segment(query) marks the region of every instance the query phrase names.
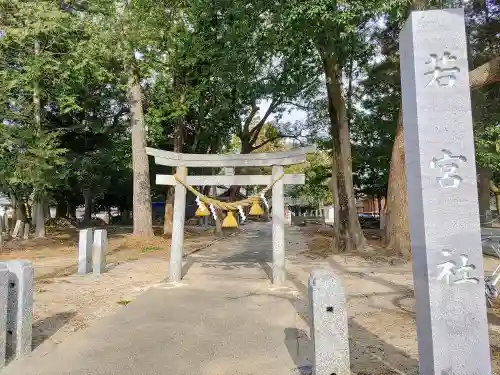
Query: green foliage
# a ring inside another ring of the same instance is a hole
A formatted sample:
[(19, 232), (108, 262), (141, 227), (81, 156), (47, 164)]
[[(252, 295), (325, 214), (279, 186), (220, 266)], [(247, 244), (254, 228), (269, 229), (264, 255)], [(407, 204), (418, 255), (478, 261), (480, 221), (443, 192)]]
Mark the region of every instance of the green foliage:
[[(500, 89), (500, 84), (494, 83), (472, 93), (472, 100), (476, 153), (476, 161), (478, 166), (490, 169), (494, 175), (500, 175), (500, 108), (498, 104)], [(491, 2), (475, 3), (467, 8), (466, 17), (470, 49), (470, 58), (474, 67), (485, 63), (500, 54), (500, 41), (497, 37), (500, 23), (500, 6)]]
[(290, 189), (290, 195), (296, 198), (299, 198), (308, 203), (315, 206), (322, 204), (328, 204), (332, 203), (332, 195), (328, 184), (332, 175), (331, 166), (331, 157), (325, 150), (307, 155), (307, 162), (303, 164), (292, 166), (286, 169), (286, 173), (305, 173), (306, 179), (305, 185), (296, 186)]
[(496, 124), (488, 126), (482, 131), (476, 131), (475, 139), (476, 143), (476, 161), (480, 166), (491, 169), (495, 173), (500, 173), (500, 126)]
[[(184, 152), (203, 153), (234, 152), (275, 152), (291, 147), (285, 138), (316, 143), (322, 151), (308, 157), (308, 163), (286, 170), (306, 173), (306, 185), (293, 189), (293, 194), (315, 204), (333, 200), (326, 181), (331, 177), (331, 127), (324, 74), (326, 59), (334, 60), (335, 66), (352, 84), (345, 92), (350, 123), (355, 191), (360, 194), (384, 196), (387, 188), (389, 163), (400, 104), (398, 34), (411, 2), (403, 0), (393, 2), (381, 1), (281, 0), (272, 2), (261, 0), (197, 0), (189, 1), (161, 0), (108, 1), (0, 0), (1, 27), (0, 48), (0, 191), (26, 198), (34, 194), (49, 194), (58, 202), (83, 204), (83, 190), (91, 191), (94, 208), (118, 207), (124, 210), (132, 207), (132, 179), (131, 140), (126, 92), (127, 78), (132, 74), (141, 81), (149, 145), (170, 150), (181, 137)], [(473, 96), (477, 163), (500, 174), (498, 85), (492, 85)], [(481, 64), (500, 53), (497, 33), (500, 7), (488, 1), (480, 6), (475, 2), (466, 8), (473, 66)], [(304, 122), (283, 122), (284, 114), (291, 108), (300, 108), (308, 113)], [(165, 189), (155, 188), (155, 197)], [(41, 121), (35, 119), (39, 108)]]

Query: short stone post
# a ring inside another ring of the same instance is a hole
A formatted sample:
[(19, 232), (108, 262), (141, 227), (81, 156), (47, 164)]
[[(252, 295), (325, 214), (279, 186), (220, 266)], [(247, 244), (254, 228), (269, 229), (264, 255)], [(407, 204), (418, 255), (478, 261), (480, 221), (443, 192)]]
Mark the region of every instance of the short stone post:
[(404, 131), (404, 143), (408, 197), (408, 213), (412, 253), (419, 355), (420, 375), (451, 375), (492, 374), (486, 309), (484, 276), (479, 217), (474, 142), (472, 124), (465, 27), (463, 8), (413, 12), (400, 34), (400, 57)]
[(6, 344), (7, 320), (7, 313), (9, 274), (9, 269), (5, 263), (0, 263), (0, 368), (4, 367), (6, 360)]
[(97, 230), (94, 232), (93, 255), (92, 257), (93, 261), (93, 274), (101, 274), (106, 272), (106, 263), (107, 241), (107, 230)]
[(24, 227), (24, 231), (23, 238), (26, 240), (30, 239), (29, 238), (30, 225), (29, 223), (25, 223)]
[[(186, 203), (186, 189), (181, 183), (176, 183), (175, 188), (174, 202), (173, 225), (171, 245), (171, 252), (169, 270), (169, 280), (172, 282), (180, 282), (182, 277), (183, 244), (184, 238), (184, 227)], [(177, 167), (176, 175), (181, 179), (185, 179), (187, 176), (187, 167)]]
[(13, 238), (17, 238), (19, 235), (20, 230), (22, 230), (21, 228), (22, 224), (21, 220), (17, 220), (15, 226), (13, 230), (12, 235)]
[(285, 222), (286, 224), (291, 225), (292, 223), (292, 214), (291, 210), (287, 207), (285, 207)]
[(9, 270), (7, 316), (6, 358), (13, 356), (19, 358), (31, 352), (32, 346), (33, 303), (33, 286), (34, 274), (31, 262), (24, 260), (5, 261), (5, 264)]
[(386, 215), (383, 209), (382, 211), (381, 209), (380, 214), (380, 229), (385, 229), (386, 221)]
[(19, 238), (23, 238), (24, 236), (24, 224), (26, 223), (22, 222), (21, 222), (19, 226), (18, 236)]
[(92, 270), (92, 264), (93, 242), (93, 229), (86, 229), (84, 230), (80, 230), (79, 235), (79, 247), (78, 270), (78, 274), (89, 274)]
[(317, 269), (311, 271), (308, 284), (309, 301), (312, 321), (310, 334), (313, 348), (313, 375), (351, 375), (348, 333), (348, 324), (346, 306), (346, 299), (342, 281), (340, 277), (331, 270), (325, 270)]
[(324, 209), (325, 224), (330, 225), (334, 224), (335, 220), (335, 211), (334, 206), (325, 206)]
[[(284, 225), (285, 221), (284, 212), (284, 186), (282, 178), (281, 180), (275, 183), (272, 188), (272, 225), (273, 247), (273, 284), (283, 284), (286, 280), (285, 257), (285, 240)], [(273, 181), (276, 181), (284, 172), (283, 166), (273, 166), (272, 169)]]

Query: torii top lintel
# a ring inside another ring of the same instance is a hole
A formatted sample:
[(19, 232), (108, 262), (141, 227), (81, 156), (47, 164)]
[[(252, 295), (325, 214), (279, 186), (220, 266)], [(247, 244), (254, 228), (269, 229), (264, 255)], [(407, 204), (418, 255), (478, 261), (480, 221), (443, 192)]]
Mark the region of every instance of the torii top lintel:
[(306, 154), (314, 152), (316, 147), (310, 145), (309, 147), (299, 148), (284, 152), (266, 153), (238, 154), (221, 155), (213, 154), (188, 154), (178, 153), (151, 148), (146, 148), (147, 155), (154, 156), (156, 165), (172, 166), (195, 167), (250, 167), (279, 166), (284, 166), (302, 163), (306, 161)]

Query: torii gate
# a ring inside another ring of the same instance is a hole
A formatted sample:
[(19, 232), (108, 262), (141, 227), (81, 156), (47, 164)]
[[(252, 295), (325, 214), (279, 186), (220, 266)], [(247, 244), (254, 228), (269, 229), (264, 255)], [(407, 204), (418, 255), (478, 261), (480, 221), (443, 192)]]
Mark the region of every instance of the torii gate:
[[(176, 167), (176, 175), (188, 185), (194, 186), (207, 185), (268, 185), (284, 174), (284, 166), (299, 164), (306, 161), (306, 154), (314, 151), (315, 147), (306, 147), (283, 152), (223, 155), (203, 154), (185, 154), (172, 152), (151, 148), (146, 148), (147, 155), (154, 156), (156, 165)], [(286, 281), (284, 226), (285, 219), (284, 208), (284, 185), (300, 185), (305, 183), (305, 174), (285, 174), (283, 178), (274, 184), (272, 188), (272, 219), (273, 251), (273, 284), (282, 284)], [(175, 186), (175, 196), (169, 277), (170, 282), (180, 282), (182, 275), (182, 268), (186, 196), (187, 190), (182, 184), (178, 183), (173, 175), (165, 175), (157, 174), (156, 183), (160, 185), (170, 185)], [(227, 172), (232, 170), (236, 167), (263, 167), (272, 166), (272, 175), (236, 175)], [(187, 176), (187, 167), (193, 167), (204, 168), (208, 167), (219, 168), (227, 168), (226, 175)]]

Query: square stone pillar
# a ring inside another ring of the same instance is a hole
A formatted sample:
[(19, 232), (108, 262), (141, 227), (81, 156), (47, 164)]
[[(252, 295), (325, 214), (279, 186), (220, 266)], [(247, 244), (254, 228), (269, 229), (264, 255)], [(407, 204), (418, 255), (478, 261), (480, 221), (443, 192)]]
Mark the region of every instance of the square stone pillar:
[(18, 358), (26, 355), (31, 352), (32, 348), (33, 301), (33, 286), (34, 274), (31, 262), (24, 260), (9, 261), (4, 263), (9, 270), (8, 291), (7, 318), (6, 353), (7, 358), (13, 357)]
[(92, 270), (92, 264), (93, 242), (93, 229), (85, 229), (79, 231), (79, 247), (78, 270), (78, 274), (89, 274)]
[(311, 329), (311, 340), (313, 344), (313, 375), (351, 375), (348, 332), (348, 323), (346, 307), (346, 299), (343, 284), (340, 276), (336, 275), (332, 270), (325, 270), (318, 269), (311, 271), (308, 286), (309, 301), (312, 320)]
[(108, 242), (107, 237), (107, 230), (97, 230), (94, 232), (93, 251), (93, 255), (92, 259), (93, 267), (93, 274), (101, 274), (106, 272), (106, 255)]
[(4, 367), (6, 360), (6, 344), (7, 335), (6, 337), (7, 327), (7, 315), (8, 293), (9, 269), (5, 263), (0, 263), (0, 368)]
[[(282, 178), (281, 180), (275, 183), (272, 188), (272, 223), (273, 245), (273, 284), (283, 284), (286, 279), (286, 269), (285, 263), (286, 259), (285, 250), (285, 230), (284, 226), (285, 222), (284, 207), (284, 186)], [(273, 181), (277, 180), (284, 172), (283, 166), (273, 166), (272, 169)]]
[(420, 375), (453, 375), (492, 374), (486, 308), (483, 262), (479, 217), (477, 184), (467, 54), (467, 45), (463, 8), (412, 12), (400, 35), (400, 56), (404, 130), (404, 143), (408, 196), (408, 213), (412, 253), (419, 355)]
[[(182, 277), (183, 249), (186, 200), (187, 189), (181, 184), (176, 182), (174, 200), (173, 227), (171, 245), (171, 251), (169, 273), (169, 280), (172, 282), (180, 282)], [(184, 179), (187, 177), (187, 167), (177, 167), (176, 173), (179, 178)]]

